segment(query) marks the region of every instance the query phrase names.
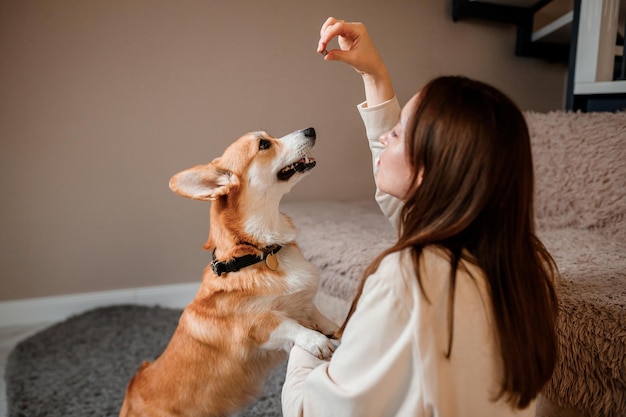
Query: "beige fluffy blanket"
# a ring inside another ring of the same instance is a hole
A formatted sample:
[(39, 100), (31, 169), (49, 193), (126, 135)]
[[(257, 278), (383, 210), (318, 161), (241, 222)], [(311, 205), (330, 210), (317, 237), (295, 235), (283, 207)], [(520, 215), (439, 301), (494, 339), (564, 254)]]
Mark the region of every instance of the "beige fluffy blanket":
[(561, 342), (561, 358), (552, 381), (545, 389), (545, 395), (559, 405), (580, 409), (594, 416), (626, 416), (626, 113), (577, 113), (553, 112), (548, 114), (528, 113), (527, 118), (533, 142), (537, 194), (536, 203), (536, 215), (541, 237), (557, 262), (564, 280), (559, 291), (560, 301), (559, 334)]

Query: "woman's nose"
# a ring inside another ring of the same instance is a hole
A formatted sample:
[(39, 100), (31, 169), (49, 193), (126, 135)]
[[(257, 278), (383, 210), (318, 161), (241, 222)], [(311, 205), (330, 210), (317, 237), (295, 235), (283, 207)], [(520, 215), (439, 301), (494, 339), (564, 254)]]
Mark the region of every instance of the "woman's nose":
[(379, 139), (380, 143), (384, 146), (386, 147), (388, 145), (388, 141), (387, 138), (388, 132), (384, 133), (379, 137)]

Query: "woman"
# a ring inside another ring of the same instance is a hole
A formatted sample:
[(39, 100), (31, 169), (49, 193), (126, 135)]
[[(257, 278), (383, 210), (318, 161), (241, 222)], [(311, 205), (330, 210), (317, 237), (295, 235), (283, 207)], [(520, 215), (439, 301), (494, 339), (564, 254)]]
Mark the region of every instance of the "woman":
[[(378, 256), (365, 272), (363, 283), (341, 330), (342, 342), (329, 362), (321, 361), (296, 346), (291, 351), (282, 399), (284, 416), (535, 416), (535, 398), (552, 373), (556, 358), (555, 325), (557, 306), (554, 284), (557, 275), (556, 264), (534, 233), (533, 208), (533, 175), (529, 133), (522, 114), (509, 99), (493, 87), (462, 77), (441, 77), (430, 82), (400, 110), (387, 70), (364, 26), (329, 18), (322, 27), (318, 51), (325, 59), (347, 63), (362, 75), (367, 100), (359, 106), (373, 156), (379, 207), (398, 229), (398, 242)], [(326, 45), (337, 36), (340, 48), (326, 52)]]

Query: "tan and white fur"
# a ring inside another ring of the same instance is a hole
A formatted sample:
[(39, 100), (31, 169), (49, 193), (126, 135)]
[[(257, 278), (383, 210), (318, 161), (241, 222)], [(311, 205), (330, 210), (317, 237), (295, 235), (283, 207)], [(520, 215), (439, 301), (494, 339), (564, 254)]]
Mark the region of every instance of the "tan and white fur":
[(209, 265), (205, 270), (201, 286), (193, 301), (183, 311), (177, 327), (164, 353), (152, 363), (145, 362), (128, 385), (120, 417), (147, 416), (226, 416), (255, 399), (270, 370), (286, 358), (286, 354), (295, 343), (319, 358), (330, 358), (334, 347), (327, 336), (336, 331), (336, 326), (319, 313), (313, 302), (319, 278), (317, 268), (305, 259), (296, 243), (296, 229), (289, 217), (279, 211), (280, 199), (316, 164), (309, 153), (315, 141), (315, 130), (310, 128), (294, 132), (279, 139), (272, 137), (265, 132), (255, 132), (244, 135), (227, 148), (223, 155), (206, 165), (199, 165), (176, 174), (170, 181), (170, 188), (178, 194), (198, 200), (211, 201), (209, 238), (205, 247), (213, 253), (218, 262), (249, 255), (264, 256), (263, 249), (276, 245), (283, 246), (276, 254), (277, 266), (260, 262), (237, 271), (217, 275)]

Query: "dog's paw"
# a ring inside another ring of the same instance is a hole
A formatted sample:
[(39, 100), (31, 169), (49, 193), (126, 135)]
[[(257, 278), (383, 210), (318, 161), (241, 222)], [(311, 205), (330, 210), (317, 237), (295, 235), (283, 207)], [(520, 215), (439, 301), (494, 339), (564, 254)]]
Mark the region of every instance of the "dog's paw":
[(333, 338), (335, 334), (339, 328), (340, 327), (331, 322), (329, 322), (321, 325), (316, 323), (312, 326), (312, 329), (317, 331), (325, 335), (329, 338)]
[(319, 332), (311, 331), (299, 335), (294, 343), (320, 359), (330, 359), (335, 349), (335, 346), (329, 338)]
[(339, 326), (325, 316), (314, 306), (313, 311), (312, 317), (313, 323), (313, 328), (324, 334), (329, 337), (334, 337), (334, 335), (339, 328)]

